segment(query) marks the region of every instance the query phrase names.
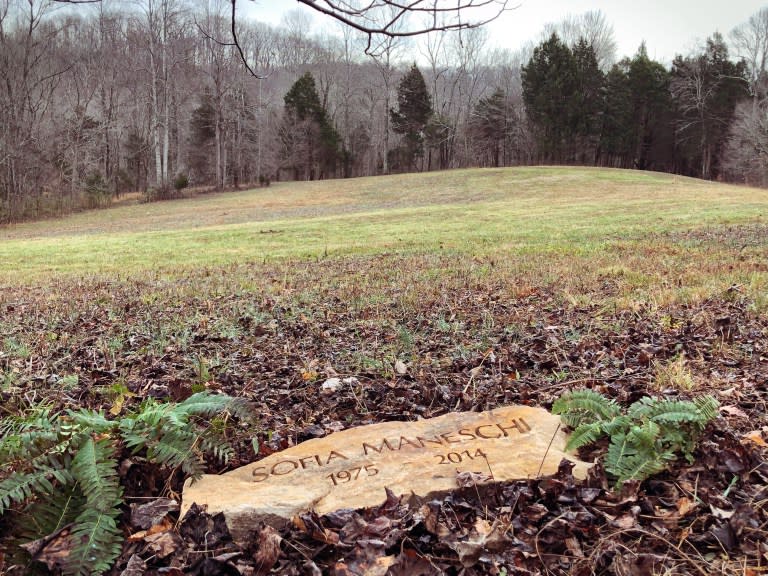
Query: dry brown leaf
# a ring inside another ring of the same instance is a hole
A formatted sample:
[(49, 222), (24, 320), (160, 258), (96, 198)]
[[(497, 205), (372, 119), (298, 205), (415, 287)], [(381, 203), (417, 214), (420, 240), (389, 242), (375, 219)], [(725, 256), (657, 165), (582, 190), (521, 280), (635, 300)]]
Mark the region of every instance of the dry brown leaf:
[(146, 571), (146, 565), (142, 558), (137, 555), (138, 554), (133, 554), (130, 558), (127, 564), (125, 569), (121, 572), (120, 576), (143, 576)]
[(335, 545), (339, 544), (339, 534), (322, 526), (319, 519), (315, 513), (312, 512), (307, 514), (295, 516), (292, 520), (293, 524), (297, 529), (306, 533), (313, 539), (326, 544)]
[(726, 414), (737, 417), (746, 418), (750, 417), (745, 412), (737, 407), (733, 406), (721, 406), (720, 411)]
[(492, 481), (493, 477), (487, 474), (479, 472), (464, 471), (457, 474), (456, 479), (457, 485), (462, 488), (471, 487), (486, 483)]
[(634, 528), (637, 526), (637, 518), (632, 513), (620, 516), (611, 522), (611, 525), (623, 530)]
[(686, 497), (681, 497), (677, 502), (677, 508), (680, 516), (685, 516), (698, 507), (698, 504)]
[(575, 557), (579, 558), (583, 558), (585, 557), (581, 546), (577, 538), (573, 537), (569, 537), (565, 539), (566, 547), (571, 554)]
[(496, 520), (493, 524), (479, 517), (474, 524), (472, 532), (467, 540), (450, 543), (450, 547), (456, 552), (460, 560), (465, 567), (469, 567), (474, 565), (485, 550), (494, 551), (498, 551), (502, 550), (507, 546), (509, 541), (505, 534), (505, 530), (501, 528), (501, 523)]
[(257, 552), (254, 555), (254, 561), (256, 569), (256, 574), (268, 574), (279, 558), (281, 553), (280, 547), (282, 538), (276, 529), (270, 526), (266, 526), (260, 530), (258, 537), (259, 539)]
[(684, 527), (682, 531), (681, 532), (678, 542), (678, 546), (681, 546), (687, 539), (691, 533), (691, 531), (690, 527)]
[(147, 530), (157, 525), (165, 525), (170, 526), (171, 524), (167, 519), (167, 513), (179, 510), (179, 503), (175, 500), (167, 498), (159, 498), (146, 504), (132, 507), (131, 516), (131, 523), (135, 526)]
[(125, 395), (119, 395), (114, 401), (109, 411), (109, 413), (115, 416), (119, 415), (122, 411), (123, 406), (125, 401)]
[(173, 532), (163, 532), (151, 535), (147, 535), (144, 539), (151, 551), (159, 558), (166, 558), (178, 550), (183, 546), (183, 542), (179, 536)]
[(67, 526), (48, 536), (20, 546), (28, 552), (34, 560), (47, 564), (49, 570), (53, 571), (58, 567), (64, 565), (68, 559), (72, 548), (72, 543), (70, 537), (71, 532), (70, 527)]
[(735, 510), (726, 510), (715, 506), (710, 503), (710, 509), (712, 513), (715, 518), (724, 520), (729, 519), (735, 514)]
[(145, 538), (147, 534), (147, 530), (141, 530), (128, 536), (127, 541), (130, 542), (137, 542), (141, 541)]
[(354, 563), (349, 566), (345, 562), (340, 562), (336, 565), (334, 574), (340, 576), (344, 575), (355, 576), (386, 576), (392, 566), (396, 563), (397, 559), (393, 556), (379, 556), (369, 563)]
[(751, 442), (758, 445), (762, 447), (768, 447), (768, 443), (763, 439), (761, 430), (754, 430), (744, 435), (742, 442)]
[(319, 374), (315, 371), (309, 370), (311, 371), (303, 370), (302, 369), (301, 374), (302, 380), (306, 382), (312, 381), (318, 378)]

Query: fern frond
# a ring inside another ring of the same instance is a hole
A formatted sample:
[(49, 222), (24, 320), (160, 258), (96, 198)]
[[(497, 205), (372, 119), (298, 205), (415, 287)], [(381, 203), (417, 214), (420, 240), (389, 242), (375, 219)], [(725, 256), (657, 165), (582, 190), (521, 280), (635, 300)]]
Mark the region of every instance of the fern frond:
[(630, 442), (628, 433), (620, 432), (611, 436), (611, 440), (608, 449), (606, 457), (606, 471), (610, 468), (615, 468), (621, 460), (629, 456), (637, 453), (636, 447)]
[(180, 467), (184, 472), (196, 478), (205, 473), (201, 453), (208, 453), (225, 462), (231, 457), (233, 450), (227, 441), (212, 428), (200, 425), (191, 417), (210, 418), (225, 410), (240, 415), (250, 416), (249, 405), (247, 401), (222, 395), (212, 395), (206, 392), (191, 395), (187, 400), (175, 405), (162, 405), (150, 400), (144, 403), (137, 413), (129, 415), (122, 419), (119, 424), (120, 431), (126, 446), (134, 452), (146, 448), (148, 460), (173, 468)]
[(695, 422), (699, 421), (703, 418), (696, 405), (692, 402), (676, 400), (661, 399), (650, 397), (645, 397), (632, 405), (628, 411), (628, 415), (632, 418), (638, 420), (654, 420), (658, 422), (678, 423), (685, 422)]
[(18, 532), (25, 541), (32, 541), (54, 533), (68, 524), (73, 523), (85, 504), (85, 499), (75, 482), (70, 484), (58, 486), (55, 492), (48, 497), (39, 499), (26, 508), (19, 516), (15, 523), (18, 527)]
[(72, 545), (64, 570), (65, 574), (75, 576), (86, 576), (99, 575), (110, 569), (116, 558), (120, 555), (122, 548), (123, 534), (118, 528), (115, 520), (119, 513), (119, 509), (98, 510), (87, 507), (76, 519), (70, 537)]
[(139, 450), (156, 439), (158, 434), (156, 427), (150, 426), (134, 417), (130, 416), (120, 420), (119, 425), (120, 434), (126, 447), (135, 452)]
[(53, 471), (50, 469), (43, 468), (38, 470), (28, 471), (21, 473), (14, 473), (0, 482), (0, 516), (10, 507), (12, 503), (21, 504), (36, 494), (41, 495), (51, 495), (54, 491), (54, 487), (49, 478)]
[(242, 398), (236, 398), (224, 395), (214, 395), (207, 392), (201, 392), (192, 395), (188, 398), (174, 407), (173, 411), (189, 415), (208, 417), (213, 416), (221, 412), (227, 411), (241, 418), (251, 417), (252, 413), (249, 402)]
[(625, 415), (620, 415), (608, 421), (603, 422), (602, 427), (609, 436), (612, 436), (616, 433), (626, 431), (632, 423), (631, 419)]
[(614, 400), (608, 398), (599, 393), (589, 389), (584, 389), (565, 393), (553, 403), (552, 413), (561, 415), (564, 422), (569, 426), (575, 428), (583, 424), (598, 421), (608, 421), (619, 415), (621, 410)]
[(710, 395), (705, 395), (694, 399), (693, 401), (699, 411), (707, 422), (715, 419), (718, 415), (719, 403), (717, 399)]
[(674, 454), (666, 452), (662, 453), (658, 453), (641, 452), (634, 454), (627, 454), (619, 460), (610, 464), (606, 460), (606, 471), (617, 479), (616, 484), (617, 487), (629, 480), (643, 480), (666, 469), (670, 462), (675, 460)]
[(631, 426), (627, 435), (627, 442), (631, 445), (636, 446), (639, 451), (645, 451), (652, 452), (656, 450), (656, 444), (663, 429), (658, 424), (653, 421), (649, 421), (639, 425)]
[(234, 451), (230, 444), (219, 434), (210, 429), (200, 434), (200, 451), (206, 453), (211, 454), (219, 461), (226, 464), (234, 454)]
[[(26, 471), (40, 469), (49, 469), (57, 473), (68, 474), (64, 462), (68, 462), (68, 456), (71, 446), (71, 438), (57, 439), (52, 443), (24, 447), (23, 442), (17, 452), (5, 454), (4, 461), (0, 470), (0, 477), (5, 475), (3, 470), (20, 473)], [(67, 483), (62, 478), (57, 478), (60, 482)]]
[(594, 443), (603, 436), (605, 435), (605, 431), (602, 426), (602, 422), (591, 422), (593, 423), (583, 424), (577, 427), (571, 434), (566, 445), (566, 450), (575, 450), (583, 446)]
[(24, 460), (35, 457), (47, 451), (51, 445), (60, 441), (60, 434), (56, 431), (35, 431), (27, 430), (6, 436), (0, 440), (0, 462), (3, 466), (7, 466), (11, 461)]
[(85, 496), (85, 505), (75, 520), (71, 536), (72, 548), (64, 573), (75, 575), (101, 574), (110, 568), (115, 559), (121, 552), (122, 532), (117, 528), (115, 520), (120, 513), (119, 507), (122, 503), (122, 491), (115, 458), (116, 451), (109, 438), (95, 440), (88, 435), (72, 462), (72, 472)]
[(89, 430), (90, 432), (99, 434), (108, 432), (116, 426), (116, 423), (107, 419), (101, 411), (83, 409), (75, 411), (69, 410), (68, 415), (71, 419), (73, 423), (82, 429)]
[(654, 441), (658, 427), (650, 423), (647, 427), (635, 426), (626, 433), (618, 433), (612, 436), (605, 461), (606, 472), (617, 478), (616, 486), (626, 481), (634, 479), (642, 481), (651, 475), (666, 469), (670, 462), (676, 460), (673, 452), (660, 450)]
[(624, 415), (616, 403), (591, 390), (582, 390), (564, 394), (554, 403), (553, 412), (562, 415), (563, 421), (575, 429), (566, 447), (573, 448), (594, 442), (605, 434), (611, 438), (605, 459), (605, 470), (617, 479), (617, 484), (632, 479), (642, 480), (663, 470), (682, 452), (689, 461), (693, 462), (693, 453), (698, 436), (709, 421), (717, 416), (718, 401), (709, 395), (689, 401), (645, 397), (631, 405)]
[(168, 431), (153, 445), (148, 447), (147, 458), (151, 461), (173, 468), (181, 467), (184, 472), (196, 478), (200, 477), (204, 472), (204, 466), (197, 447), (199, 435), (187, 430), (177, 429)]
[(117, 463), (114, 457), (115, 449), (107, 439), (96, 441), (89, 436), (82, 445), (72, 462), (72, 474), (79, 483), (86, 498), (87, 505), (90, 509), (103, 511), (113, 509), (122, 502), (122, 491), (117, 470)]
[(152, 398), (149, 398), (143, 402), (136, 413), (125, 418), (128, 419), (132, 419), (138, 422), (142, 422), (153, 427), (160, 425), (163, 422), (170, 405), (161, 404)]
[(56, 429), (54, 419), (51, 415), (52, 407), (46, 404), (42, 404), (31, 408), (24, 415), (9, 417), (4, 420), (4, 424), (9, 428), (2, 430), (3, 435), (8, 434), (18, 434), (30, 430), (51, 430)]

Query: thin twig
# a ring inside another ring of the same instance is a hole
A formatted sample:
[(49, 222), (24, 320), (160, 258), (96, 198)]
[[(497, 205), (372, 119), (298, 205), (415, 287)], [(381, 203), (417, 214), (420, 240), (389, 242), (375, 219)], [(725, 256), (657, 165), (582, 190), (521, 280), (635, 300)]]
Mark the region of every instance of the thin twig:
[(537, 479), (540, 475), (542, 470), (547, 456), (550, 450), (556, 436), (559, 431), (561, 426), (559, 422), (552, 436), (543, 457), (536, 475)]

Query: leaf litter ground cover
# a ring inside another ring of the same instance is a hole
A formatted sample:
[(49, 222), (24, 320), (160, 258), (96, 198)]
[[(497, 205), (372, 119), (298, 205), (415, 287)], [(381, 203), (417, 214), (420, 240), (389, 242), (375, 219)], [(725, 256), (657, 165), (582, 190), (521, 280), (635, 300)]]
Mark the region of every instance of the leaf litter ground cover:
[[(510, 403), (549, 407), (565, 390), (588, 386), (627, 406), (648, 393), (683, 398), (710, 392), (721, 402), (721, 416), (707, 429), (692, 465), (677, 461), (673, 469), (643, 483), (627, 482), (618, 494), (599, 466), (588, 482), (576, 483), (565, 465), (554, 478), (480, 486), (471, 481), (442, 500), (424, 502), (382, 494), (382, 505), (372, 509), (303, 516), (281, 533), (265, 526), (244, 549), (233, 544), (221, 519), (195, 509), (179, 523), (175, 504), (184, 478), (124, 453), (120, 465), (127, 504), (120, 525), (127, 539), (113, 574), (526, 574), (760, 574), (768, 561), (768, 543), (765, 532), (768, 472), (764, 462), (768, 368), (768, 318), (737, 285), (700, 301), (620, 305), (611, 282), (598, 284), (575, 298), (557, 282), (521, 286), (494, 271), (471, 274), (434, 268), (432, 277), (402, 274), (402, 282), (362, 280), (371, 269), (406, 270), (415, 263), (395, 255), (269, 268), (243, 266), (197, 271), (176, 279), (147, 276), (137, 280), (91, 279), (4, 290), (0, 299), (3, 346), (0, 358), (1, 415), (17, 414), (33, 403), (50, 402), (54, 410), (87, 405), (117, 415), (148, 397), (179, 401), (200, 390), (219, 391), (251, 400), (258, 425), (248, 430), (235, 421), (219, 423), (238, 449), (227, 470), (303, 441), (362, 424), (433, 417), (456, 410), (484, 410)], [(16, 526), (3, 516), (0, 570), (12, 574), (45, 573), (45, 561), (55, 568), (56, 536), (30, 549), (40, 563), (21, 565), (11, 546)], [(321, 394), (322, 383), (330, 377), (355, 377), (333, 393)], [(581, 452), (586, 461), (596, 457), (604, 444)], [(210, 472), (225, 469), (211, 460)]]

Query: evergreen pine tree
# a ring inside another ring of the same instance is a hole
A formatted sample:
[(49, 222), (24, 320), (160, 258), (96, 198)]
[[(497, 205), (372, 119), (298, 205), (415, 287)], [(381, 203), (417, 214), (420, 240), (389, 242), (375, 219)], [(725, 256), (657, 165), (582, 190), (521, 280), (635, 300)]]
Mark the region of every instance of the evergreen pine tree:
[(600, 146), (602, 161), (609, 166), (620, 168), (625, 166), (632, 153), (632, 139), (633, 123), (632, 94), (626, 69), (628, 62), (625, 58), (620, 64), (615, 64), (606, 76), (602, 130), (600, 141)]
[(599, 149), (603, 103), (604, 76), (599, 67), (593, 46), (582, 38), (570, 49), (555, 33), (535, 48), (532, 58), (522, 70), (523, 98), (528, 116), (533, 128), (542, 161), (570, 163), (592, 163), (596, 161)]
[(423, 76), (415, 62), (401, 80), (398, 87), (398, 110), (390, 109), (393, 130), (404, 137), (403, 151), (404, 159), (410, 169), (415, 167), (415, 159), (423, 154), (423, 147), (426, 127), (433, 113), (432, 101)]
[(313, 76), (308, 71), (295, 82), (284, 98), (284, 116), (281, 132), (283, 165), (293, 171), (294, 179), (321, 179), (335, 174), (337, 167), (343, 156), (340, 136), (328, 118), (326, 111), (321, 103)]
[(201, 98), (201, 104), (193, 110), (190, 122), (190, 139), (189, 166), (194, 182), (209, 182), (214, 179), (214, 168), (212, 160), (215, 156), (215, 111), (210, 93), (205, 93)]
[(505, 92), (498, 87), (492, 95), (479, 100), (472, 113), (470, 124), (471, 135), (479, 156), (484, 164), (496, 167), (500, 166), (504, 163), (506, 146), (512, 127), (512, 117)]
[(641, 44), (638, 52), (628, 64), (627, 73), (632, 105), (631, 160), (627, 167), (642, 169), (660, 169), (665, 168), (672, 169), (671, 159), (673, 155), (672, 146), (673, 141), (670, 94), (669, 89), (670, 79), (668, 70), (660, 63), (650, 59), (647, 54), (645, 44)]
[(522, 71), (523, 100), (534, 131), (540, 156), (544, 162), (565, 162), (573, 129), (572, 114), (572, 97), (576, 90), (576, 64), (572, 52), (555, 33), (550, 38), (535, 48), (532, 57)]
[(581, 164), (592, 164), (596, 161), (600, 136), (603, 106), (604, 73), (599, 68), (594, 48), (582, 37), (572, 49), (575, 72), (575, 90), (572, 96), (570, 115), (573, 134), (571, 139), (572, 159)]

